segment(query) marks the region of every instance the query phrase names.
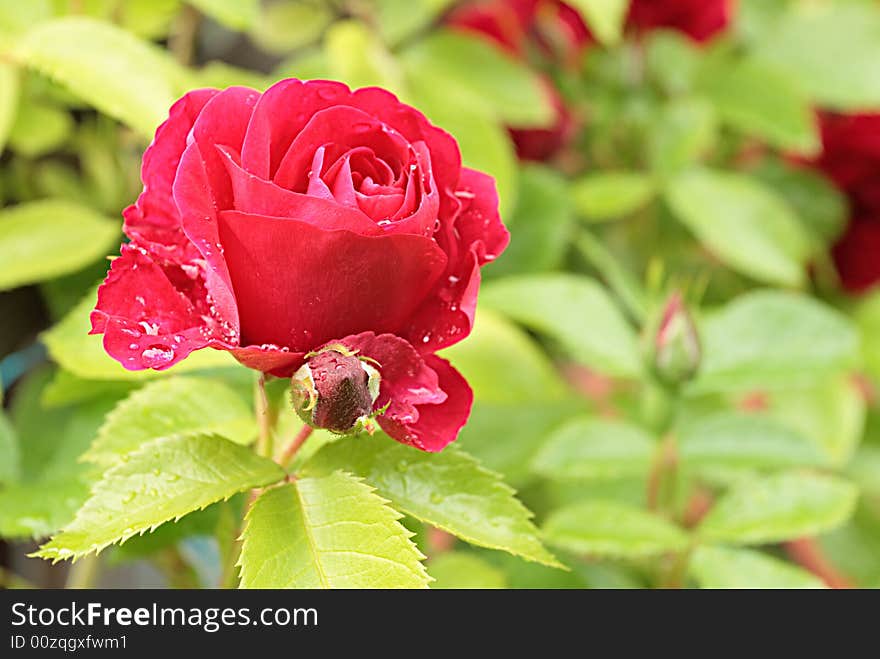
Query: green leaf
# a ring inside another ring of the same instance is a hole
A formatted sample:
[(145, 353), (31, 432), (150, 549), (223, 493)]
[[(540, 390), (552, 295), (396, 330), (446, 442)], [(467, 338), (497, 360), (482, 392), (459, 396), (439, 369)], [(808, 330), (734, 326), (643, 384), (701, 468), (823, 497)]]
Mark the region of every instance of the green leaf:
[(506, 579), (503, 572), (474, 554), (462, 551), (452, 551), (443, 553), (431, 560), (428, 566), (428, 570), (434, 580), (431, 585), (431, 589), (502, 589), (506, 587)]
[(530, 513), (498, 475), (482, 467), (471, 457), (452, 448), (436, 454), (421, 452), (397, 443), (382, 434), (373, 437), (361, 436), (343, 439), (323, 447), (304, 468), (307, 474), (326, 474), (343, 468), (363, 478), (402, 512), (455, 535), (472, 544), (505, 551), (546, 565), (559, 566), (558, 561), (540, 544)]
[(17, 69), (9, 63), (0, 62), (0, 154), (3, 150), (17, 113), (19, 94), (19, 75)]
[(839, 468), (848, 464), (863, 437), (867, 412), (865, 396), (849, 375), (845, 374), (825, 378), (816, 386), (804, 389), (785, 389), (774, 392), (769, 396), (770, 414), (799, 431), (813, 442), (828, 464)]
[(634, 377), (640, 375), (643, 369), (636, 336), (606, 292), (598, 283), (588, 277), (564, 274), (510, 277), (486, 284), (481, 294), (481, 301), (484, 306), (500, 312), (531, 329), (548, 335), (559, 342), (574, 359), (611, 375)]
[(682, 169), (701, 160), (713, 147), (717, 139), (717, 119), (712, 105), (704, 99), (691, 97), (681, 97), (668, 102), (654, 117), (648, 139), (648, 156), (652, 168), (660, 177), (666, 177), (676, 174)]
[(815, 154), (821, 146), (816, 122), (809, 98), (803, 93), (797, 79), (785, 71), (765, 62), (752, 59), (731, 62), (725, 58), (709, 59), (709, 65), (705, 66), (699, 77), (698, 88), (714, 105), (718, 116), (725, 122), (749, 136), (758, 138), (777, 148), (807, 155)]
[(853, 512), (858, 495), (857, 489), (849, 482), (835, 477), (806, 473), (784, 473), (742, 481), (725, 494), (714, 506), (698, 528), (699, 535), (704, 541), (737, 544), (765, 544), (825, 532), (845, 522)]
[(444, 350), (442, 355), (453, 363), (469, 382), (476, 399), (482, 402), (515, 403), (530, 403), (561, 399), (567, 391), (560, 381), (555, 369), (544, 353), (527, 334), (502, 317), (486, 309), (480, 309), (472, 332), (468, 339)]
[(323, 477), (305, 477), (268, 490), (255, 502), (247, 516), (240, 562), (242, 588), (425, 588), (430, 580), (421, 561), (424, 557), (410, 539), (412, 534), (399, 523), (400, 514), (387, 506), (386, 501), (360, 480), (342, 472), (336, 472)]
[(94, 487), (90, 498), (78, 512), (73, 521), (36, 552), (35, 556), (53, 560), (76, 559), (157, 527), (165, 522), (178, 519), (187, 514), (250, 488), (265, 486), (283, 479), (285, 473), (277, 464), (221, 437), (209, 435), (164, 437), (143, 445), (119, 464), (109, 469)]
[(174, 98), (172, 63), (162, 51), (111, 24), (86, 17), (65, 17), (41, 24), (25, 35), (16, 46), (16, 55), (23, 63), (61, 83), (76, 95), (103, 112), (138, 130), (144, 137), (151, 138), (156, 128), (166, 117)]
[(198, 9), (203, 13), (226, 27), (238, 31), (245, 31), (259, 20), (260, 12), (260, 0), (187, 0), (187, 2)]
[(826, 587), (821, 581), (811, 574), (790, 564), (757, 551), (716, 547), (700, 547), (695, 551), (689, 566), (690, 575), (695, 579), (701, 588), (710, 589), (818, 589)]
[(741, 296), (710, 316), (702, 325), (704, 356), (701, 370), (693, 384), (692, 391), (740, 390), (777, 388), (814, 383), (830, 374), (851, 367), (858, 360), (858, 336), (849, 320), (833, 309), (807, 296), (779, 291), (755, 291)]
[(119, 231), (117, 223), (109, 221), (92, 210), (67, 201), (31, 201), (0, 212), (0, 262), (4, 263), (0, 277), (0, 290), (6, 290), (75, 271), (104, 255), (118, 239)]
[(763, 415), (723, 412), (707, 416), (683, 425), (679, 432), (678, 452), (683, 465), (690, 468), (714, 468), (777, 469), (801, 466), (820, 466), (826, 463), (824, 456), (808, 438), (773, 419)]
[(643, 35), (645, 46), (645, 63), (650, 74), (654, 78), (672, 95), (679, 95), (691, 88), (702, 60), (702, 53), (690, 38), (681, 33), (670, 30), (654, 30)]
[(18, 439), (14, 430), (7, 419), (4, 413), (0, 409), (0, 486), (16, 481), (19, 477), (20, 471), (20, 456)]
[(576, 209), (581, 216), (592, 221), (601, 221), (619, 218), (630, 214), (642, 208), (652, 199), (655, 193), (655, 184), (649, 176), (641, 173), (618, 171), (605, 171), (586, 175), (574, 182), (571, 192)]
[(320, 2), (304, 4), (298, 1), (285, 0), (264, 5), (257, 21), (252, 27), (250, 35), (261, 48), (271, 53), (282, 54), (317, 41), (324, 30), (333, 19), (332, 8), (325, 3)]
[(554, 112), (550, 100), (538, 76), (524, 63), (518, 61), (481, 38), (448, 30), (440, 30), (419, 41), (401, 53), (401, 61), (405, 71), (408, 85), (422, 89), (428, 86), (435, 91), (435, 97), (456, 112), (466, 108), (517, 127), (548, 126), (553, 122)]
[(855, 311), (855, 319), (861, 332), (861, 350), (866, 369), (876, 380), (880, 381), (880, 288), (864, 298)]
[(108, 394), (65, 407), (47, 408), (42, 402), (47, 383), (51, 377), (51, 370), (41, 369), (30, 374), (17, 386), (9, 417), (18, 440), (18, 480), (0, 489), (0, 536), (16, 538), (45, 537), (71, 520), (75, 512), (88, 496), (89, 484), (94, 476), (94, 468), (78, 460), (93, 439), (104, 418), (118, 398)]
[(454, 2), (454, 0), (370, 0), (364, 9), (363, 16), (366, 21), (376, 23), (386, 43), (396, 44), (401, 40), (421, 29), (426, 27)]
[(11, 148), (19, 154), (35, 158), (60, 148), (69, 138), (73, 130), (73, 122), (69, 114), (64, 110), (48, 105), (22, 101), (9, 134), (9, 143)]
[(16, 2), (12, 0), (0, 1), (0, 32), (4, 37), (13, 38), (24, 32), (32, 26), (51, 17), (53, 9), (51, 0), (31, 0), (27, 2)]
[(637, 427), (620, 421), (612, 421), (589, 417), (582, 417), (569, 422), (551, 434), (539, 450), (532, 463), (532, 468), (541, 475), (551, 478), (566, 479), (598, 479), (647, 474), (657, 443), (646, 433)]
[(880, 105), (880, 68), (876, 64), (880, 59), (880, 10), (870, 3), (789, 3), (787, 13), (774, 23), (772, 31), (756, 45), (755, 56), (779, 67), (798, 80), (816, 101), (823, 106), (843, 110), (859, 110)]
[(592, 32), (602, 44), (609, 46), (615, 45), (620, 41), (629, 5), (629, 0), (572, 0), (571, 4), (581, 12)]
[(164, 371), (145, 370), (141, 371), (128, 371), (103, 351), (102, 335), (89, 335), (90, 328), (89, 315), (96, 302), (96, 293), (93, 289), (79, 304), (66, 315), (62, 321), (43, 334), (42, 337), (53, 359), (66, 370), (72, 374), (85, 379), (98, 380), (141, 380), (160, 377), (184, 372), (235, 365), (233, 358), (227, 352), (204, 349), (193, 353), (179, 363)]
[(561, 175), (551, 168), (529, 163), (521, 168), (518, 182), (517, 203), (513, 212), (504, 218), (506, 227), (511, 231), (511, 242), (499, 259), (491, 263), (484, 271), (486, 275), (494, 277), (505, 274), (539, 272), (557, 269), (561, 266), (570, 242), (570, 238), (573, 227), (573, 211), (567, 183)]
[(253, 415), (249, 407), (234, 390), (215, 380), (191, 377), (171, 377), (147, 385), (124, 400), (110, 413), (92, 445), (82, 458), (104, 466), (110, 466), (124, 460), (125, 456), (147, 442), (162, 437), (185, 434), (217, 434), (238, 444), (248, 444), (256, 433)]
[(581, 229), (575, 242), (582, 255), (597, 271), (599, 275), (626, 308), (632, 318), (639, 324), (643, 324), (648, 310), (647, 294), (644, 287), (630, 267), (607, 247), (605, 241), (598, 238), (586, 229)]
[(551, 514), (542, 529), (546, 541), (550, 544), (577, 555), (611, 558), (642, 558), (685, 549), (688, 544), (688, 536), (678, 528), (661, 518), (629, 505), (608, 501), (589, 501), (572, 505), (558, 510)]
[(397, 93), (403, 90), (403, 75), (396, 60), (385, 48), (377, 36), (362, 23), (352, 20), (334, 23), (325, 36), (324, 47), (327, 62), (334, 78), (344, 82), (353, 88), (372, 86), (381, 86)]
[(846, 197), (831, 181), (820, 173), (810, 169), (792, 166), (781, 160), (766, 159), (752, 173), (777, 192), (797, 214), (811, 234), (816, 238), (818, 245), (818, 253), (824, 251), (839, 237), (846, 225), (849, 213)]
[(727, 266), (760, 281), (788, 286), (801, 286), (805, 280), (806, 262), (812, 250), (809, 237), (795, 214), (783, 200), (755, 179), (739, 174), (707, 169), (694, 169), (677, 176), (666, 189), (666, 199), (677, 218), (688, 227), (705, 246)]

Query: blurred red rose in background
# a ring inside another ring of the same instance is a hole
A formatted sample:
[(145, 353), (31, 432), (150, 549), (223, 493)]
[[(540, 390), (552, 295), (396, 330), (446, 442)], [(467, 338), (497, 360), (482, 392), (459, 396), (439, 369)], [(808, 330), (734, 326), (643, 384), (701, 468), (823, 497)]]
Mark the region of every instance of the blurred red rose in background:
[(813, 164), (827, 175), (849, 199), (851, 219), (846, 231), (832, 251), (844, 287), (853, 292), (862, 292), (880, 282), (880, 114), (867, 114), (845, 115), (822, 113), (820, 117), (823, 151)]
[(388, 92), (374, 87), (353, 91), (339, 82), (290, 80), (277, 82), (264, 93), (241, 87), (192, 91), (176, 103), (145, 154), (142, 167), (143, 193), (124, 213), (126, 243), (99, 290), (97, 307), (92, 314), (92, 333), (103, 333), (105, 350), (128, 369), (167, 368), (196, 350), (208, 347), (229, 351), (248, 367), (288, 378), (313, 352), (331, 343), (375, 361), (382, 377), (376, 410), (389, 406), (378, 422), (394, 438), (426, 450), (438, 450), (454, 439), (469, 414), (472, 396), (466, 381), (435, 352), (468, 336), (473, 321), (481, 267), (507, 246), (508, 235), (499, 218), (493, 178), (462, 166), (456, 140)]
[(677, 30), (700, 42), (707, 41), (727, 27), (735, 9), (735, 0), (632, 0), (627, 18), (627, 26), (640, 31), (664, 28)]

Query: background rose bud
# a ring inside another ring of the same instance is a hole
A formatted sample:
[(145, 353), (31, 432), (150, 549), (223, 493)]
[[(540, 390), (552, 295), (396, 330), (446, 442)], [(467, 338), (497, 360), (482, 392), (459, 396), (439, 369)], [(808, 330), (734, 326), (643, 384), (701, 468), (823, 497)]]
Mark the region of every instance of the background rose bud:
[(701, 357), (701, 343), (695, 323), (680, 294), (676, 292), (669, 297), (662, 311), (656, 331), (653, 336), (653, 367), (658, 376), (665, 382), (671, 384), (680, 384), (692, 378), (699, 368)]
[(707, 41), (727, 27), (735, 10), (736, 0), (633, 0), (627, 18), (627, 25), (638, 31), (646, 31), (654, 29), (672, 29), (682, 32), (698, 42)]

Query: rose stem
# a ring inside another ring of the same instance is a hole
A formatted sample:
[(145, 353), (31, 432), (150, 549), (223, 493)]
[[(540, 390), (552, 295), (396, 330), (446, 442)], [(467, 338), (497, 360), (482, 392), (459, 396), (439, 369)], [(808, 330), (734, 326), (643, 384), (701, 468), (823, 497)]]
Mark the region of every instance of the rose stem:
[(261, 374), (256, 384), (255, 391), (255, 406), (258, 428), (258, 436), (256, 450), (259, 455), (266, 457), (271, 457), (273, 453), (273, 448), (272, 419), (270, 413), (268, 400), (265, 388), (265, 375)]
[(790, 558), (822, 580), (830, 589), (850, 589), (855, 587), (851, 580), (834, 566), (824, 552), (815, 538), (808, 537), (786, 542), (784, 546)]
[(313, 428), (305, 424), (302, 428), (289, 444), (285, 448), (280, 460), (280, 465), (286, 469), (292, 461), (301, 447), (313, 432)]

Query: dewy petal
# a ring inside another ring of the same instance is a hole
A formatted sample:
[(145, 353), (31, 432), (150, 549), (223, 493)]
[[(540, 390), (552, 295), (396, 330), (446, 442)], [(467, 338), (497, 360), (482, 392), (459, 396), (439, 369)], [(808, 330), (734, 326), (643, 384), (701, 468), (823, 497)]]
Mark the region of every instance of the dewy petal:
[(433, 371), (437, 376), (439, 388), (445, 395), (445, 399), (439, 402), (415, 405), (419, 415), (411, 422), (387, 413), (378, 418), (379, 425), (392, 437), (402, 443), (408, 444), (425, 451), (438, 452), (455, 440), (469, 417), (473, 401), (473, 393), (466, 381), (447, 361), (435, 355), (423, 355), (424, 366)]
[(289, 378), (302, 365), (306, 352), (293, 352), (275, 345), (267, 344), (266, 345), (241, 347), (232, 349), (231, 352), (236, 359), (246, 367), (282, 378)]
[(92, 334), (104, 332), (104, 349), (128, 370), (152, 368), (160, 370), (170, 367), (193, 351), (217, 342), (214, 321), (200, 314), (195, 304), (173, 285), (163, 270), (143, 248), (130, 244), (121, 247), (121, 256), (113, 261), (110, 271), (98, 292), (98, 303), (91, 316)]
[(397, 332), (425, 297), (446, 267), (446, 256), (433, 240), (420, 236), (406, 235), (364, 236), (345, 230), (327, 231), (297, 220), (229, 211), (220, 212), (220, 236), (238, 304), (243, 344), (272, 344), (296, 351), (307, 351), (332, 339), (368, 330), (383, 332)]
[(446, 271), (402, 334), (422, 353), (431, 353), (458, 342), (469, 334), (473, 325), (480, 279), (480, 267), (498, 256), (509, 244), (509, 234), (501, 222), (498, 212), (498, 200), (493, 178), (474, 170), (463, 168), (458, 193), (462, 207), (454, 223), (445, 223), (435, 237), (450, 259)]
[(141, 174), (143, 189), (136, 203), (124, 210), (124, 231), (127, 236), (157, 256), (165, 260), (178, 263), (185, 263), (197, 254), (183, 232), (178, 211), (172, 196), (172, 185), (180, 158), (186, 146), (186, 140), (196, 118), (206, 103), (219, 92), (213, 89), (203, 89), (190, 92), (177, 101), (170, 109), (168, 119), (160, 125), (151, 144), (144, 153)]

